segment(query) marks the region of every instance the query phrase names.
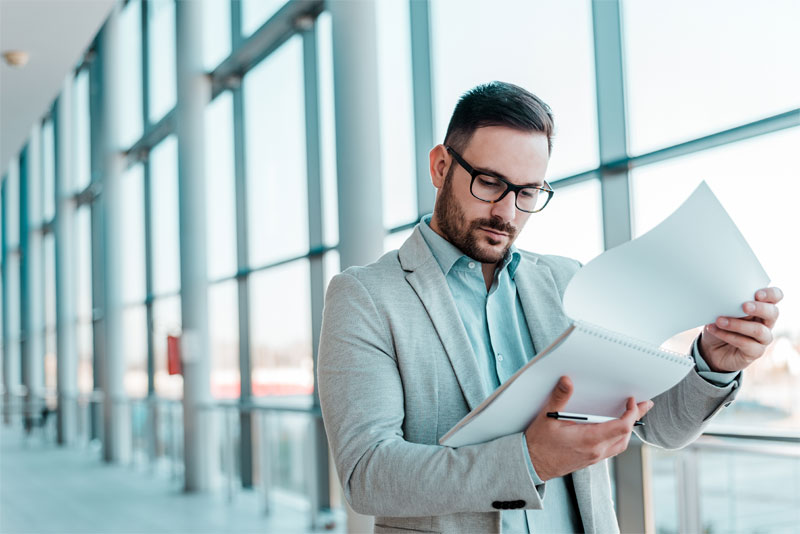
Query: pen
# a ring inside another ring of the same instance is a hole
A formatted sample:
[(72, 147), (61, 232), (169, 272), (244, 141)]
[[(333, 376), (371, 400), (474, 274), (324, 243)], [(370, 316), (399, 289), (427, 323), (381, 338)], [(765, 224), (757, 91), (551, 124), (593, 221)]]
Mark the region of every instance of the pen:
[[(602, 416), (573, 413), (565, 412), (548, 412), (546, 415), (551, 418), (578, 422), (591, 423), (599, 423), (617, 420), (617, 418)], [(644, 426), (644, 422), (640, 421), (635, 421), (634, 426)]]

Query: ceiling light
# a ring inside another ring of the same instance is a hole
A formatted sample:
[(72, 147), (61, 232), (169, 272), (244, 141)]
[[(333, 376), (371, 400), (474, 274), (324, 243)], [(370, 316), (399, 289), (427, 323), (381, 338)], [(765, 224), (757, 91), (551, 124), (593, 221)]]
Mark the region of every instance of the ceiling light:
[(19, 68), (24, 67), (28, 63), (29, 59), (29, 55), (27, 52), (19, 50), (12, 50), (3, 52), (3, 57), (5, 61), (9, 66)]

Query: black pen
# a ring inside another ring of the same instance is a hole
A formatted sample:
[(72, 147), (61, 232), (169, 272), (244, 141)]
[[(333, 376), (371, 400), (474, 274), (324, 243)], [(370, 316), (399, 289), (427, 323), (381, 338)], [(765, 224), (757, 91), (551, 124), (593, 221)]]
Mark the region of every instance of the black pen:
[[(592, 423), (601, 423), (616, 420), (619, 418), (574, 413), (564, 412), (547, 412), (547, 417), (561, 420), (565, 420), (577, 422)], [(644, 422), (638, 420), (633, 424), (636, 426), (644, 426)]]

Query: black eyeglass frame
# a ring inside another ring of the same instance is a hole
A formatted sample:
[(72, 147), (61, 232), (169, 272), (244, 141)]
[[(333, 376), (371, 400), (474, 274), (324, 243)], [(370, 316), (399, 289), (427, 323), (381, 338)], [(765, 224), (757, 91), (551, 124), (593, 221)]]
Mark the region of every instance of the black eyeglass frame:
[[(526, 213), (537, 213), (541, 211), (546, 207), (553, 196), (554, 192), (546, 180), (543, 187), (535, 186), (519, 186), (512, 183), (502, 177), (492, 173), (477, 170), (465, 161), (462, 156), (449, 146), (445, 146), (447, 152), (453, 156), (457, 163), (471, 175), (470, 192), (474, 198), (487, 203), (497, 203), (503, 200), (510, 191), (514, 192), (516, 209)], [(488, 176), (499, 180), (506, 185), (506, 190), (496, 200), (492, 201), (483, 199), (475, 195), (472, 190), (474, 182), (479, 175)], [(518, 205), (518, 192), (527, 189), (535, 189), (547, 193), (548, 196), (541, 208), (533, 211), (521, 209)]]

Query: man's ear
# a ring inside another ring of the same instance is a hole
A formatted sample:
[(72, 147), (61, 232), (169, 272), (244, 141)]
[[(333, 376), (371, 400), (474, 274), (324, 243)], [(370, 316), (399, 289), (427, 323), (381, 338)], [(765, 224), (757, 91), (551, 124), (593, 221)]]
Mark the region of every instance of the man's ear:
[(444, 184), (444, 180), (452, 160), (444, 145), (438, 144), (429, 153), (431, 179), (433, 184), (436, 189), (441, 189)]

